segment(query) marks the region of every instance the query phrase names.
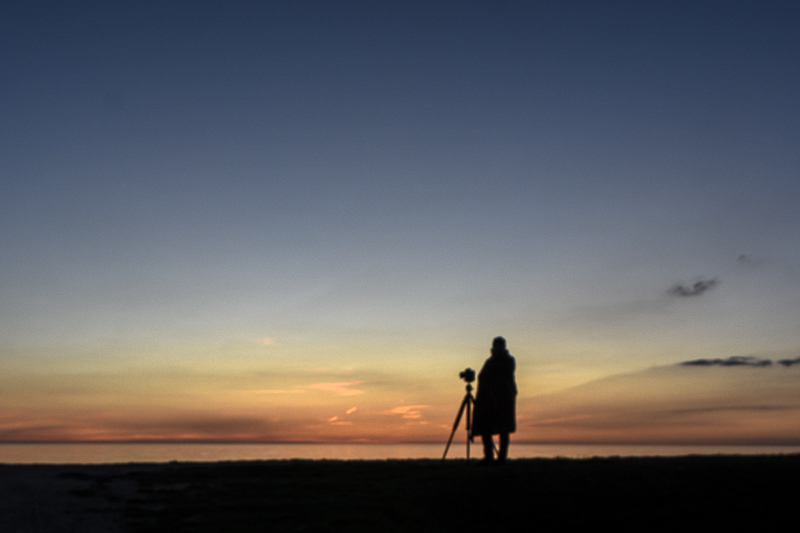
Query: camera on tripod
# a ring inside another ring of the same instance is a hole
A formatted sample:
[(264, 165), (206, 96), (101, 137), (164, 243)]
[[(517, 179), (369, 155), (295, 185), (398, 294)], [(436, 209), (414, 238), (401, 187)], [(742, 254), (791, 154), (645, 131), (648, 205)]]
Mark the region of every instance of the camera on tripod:
[(466, 429), (467, 433), (466, 452), (467, 461), (469, 461), (470, 453), (470, 441), (472, 437), (471, 433), (472, 419), (472, 409), (475, 402), (475, 399), (472, 393), (473, 387), (471, 383), (475, 381), (476, 375), (475, 371), (471, 368), (467, 368), (459, 373), (459, 377), (467, 383), (466, 388), (466, 394), (462, 402), (456, 418), (441, 461), (444, 462), (453, 438), (463, 414), (466, 410)]

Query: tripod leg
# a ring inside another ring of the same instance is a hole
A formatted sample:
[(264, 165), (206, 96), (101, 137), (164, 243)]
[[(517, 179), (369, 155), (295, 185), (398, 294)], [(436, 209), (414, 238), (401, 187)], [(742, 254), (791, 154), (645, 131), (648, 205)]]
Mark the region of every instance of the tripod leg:
[(471, 433), (472, 411), (472, 403), (471, 396), (472, 395), (468, 394), (464, 401), (466, 404), (467, 415), (466, 426), (467, 435), (466, 444), (466, 459), (468, 463), (470, 456), (470, 445)]
[[(459, 424), (465, 408), (468, 404), (468, 398), (465, 397), (460, 407), (456, 418), (442, 458), (442, 462), (444, 462), (448, 451), (455, 433)], [(469, 424), (469, 413), (468, 416), (468, 420), (467, 424)], [(469, 446), (469, 444), (466, 445)]]

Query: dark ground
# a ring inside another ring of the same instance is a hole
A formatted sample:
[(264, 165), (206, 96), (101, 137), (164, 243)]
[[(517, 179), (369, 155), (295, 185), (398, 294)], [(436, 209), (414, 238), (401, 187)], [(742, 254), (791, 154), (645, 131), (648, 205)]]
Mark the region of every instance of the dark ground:
[(605, 526), (612, 530), (701, 531), (786, 528), (800, 519), (800, 455), (779, 456), (699, 456), (660, 458), (546, 459), (511, 460), (502, 467), (488, 467), (455, 459), (442, 466), (438, 461), (287, 461), (147, 464), (79, 466), (0, 465), (0, 532), (139, 531), (143, 532), (262, 531), (463, 531), (502, 526), (511, 530), (556, 531)]

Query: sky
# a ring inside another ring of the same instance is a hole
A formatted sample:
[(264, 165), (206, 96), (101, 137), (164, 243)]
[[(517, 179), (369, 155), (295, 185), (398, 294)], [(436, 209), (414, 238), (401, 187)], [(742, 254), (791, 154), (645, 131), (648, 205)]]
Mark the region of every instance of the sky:
[(455, 2), (41, 1), (1, 3), (0, 18), (0, 441), (72, 441), (445, 442), (466, 389), (459, 371), (482, 366), (495, 335), (504, 335), (517, 362), (517, 442), (800, 443), (800, 231), (800, 5), (793, 1), (529, 2)]

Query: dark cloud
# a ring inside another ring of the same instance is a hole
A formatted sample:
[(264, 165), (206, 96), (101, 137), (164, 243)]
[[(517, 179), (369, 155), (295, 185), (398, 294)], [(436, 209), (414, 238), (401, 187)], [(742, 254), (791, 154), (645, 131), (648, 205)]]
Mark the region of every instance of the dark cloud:
[(668, 290), (668, 294), (675, 296), (699, 296), (720, 283), (715, 277), (710, 279), (700, 279), (690, 286), (687, 286), (679, 283), (675, 285)]
[(790, 359), (781, 359), (776, 362), (784, 366), (788, 367), (792, 366), (796, 364), (800, 364), (800, 357), (796, 357), (798, 358)]
[(687, 366), (740, 366), (763, 367), (770, 366), (772, 365), (772, 361), (768, 359), (762, 359), (751, 356), (732, 356), (724, 359), (700, 359), (682, 362), (680, 365)]

